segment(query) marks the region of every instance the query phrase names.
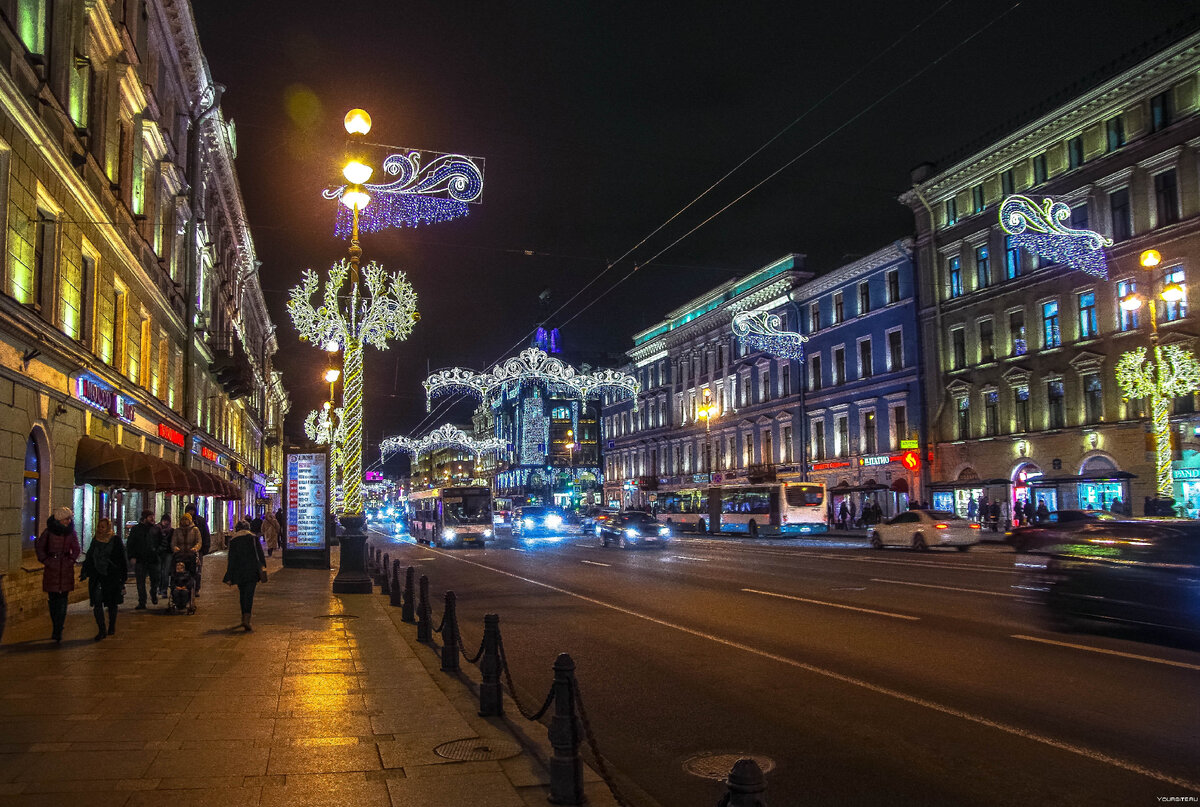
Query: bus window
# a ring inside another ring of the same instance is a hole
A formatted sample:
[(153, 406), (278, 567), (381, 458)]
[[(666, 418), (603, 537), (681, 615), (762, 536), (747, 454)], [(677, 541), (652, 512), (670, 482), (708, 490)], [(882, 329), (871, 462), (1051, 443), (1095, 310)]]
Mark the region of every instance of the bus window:
[(823, 505), (824, 493), (822, 487), (814, 485), (786, 485), (786, 504), (791, 507), (818, 506)]

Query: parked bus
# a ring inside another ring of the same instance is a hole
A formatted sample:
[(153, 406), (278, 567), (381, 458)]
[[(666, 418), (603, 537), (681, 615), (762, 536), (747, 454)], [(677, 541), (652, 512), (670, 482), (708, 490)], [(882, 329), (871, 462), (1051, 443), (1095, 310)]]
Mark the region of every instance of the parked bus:
[(410, 519), (410, 533), (417, 542), (442, 547), (483, 546), (493, 535), (492, 495), (489, 488), (480, 486), (460, 486), (439, 488), (411, 493), (409, 500), (412, 513)]
[(753, 485), (718, 486), (658, 494), (657, 519), (677, 530), (714, 531), (725, 533), (745, 533), (753, 537), (763, 534), (777, 535), (822, 533), (828, 530), (826, 515), (826, 489), (823, 483), (778, 482)]

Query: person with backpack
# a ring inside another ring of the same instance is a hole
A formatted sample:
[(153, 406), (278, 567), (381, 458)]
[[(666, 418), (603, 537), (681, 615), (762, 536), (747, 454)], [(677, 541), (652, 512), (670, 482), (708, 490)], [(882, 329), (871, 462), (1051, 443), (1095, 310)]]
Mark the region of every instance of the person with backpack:
[(129, 559), (135, 566), (135, 575), (138, 603), (135, 610), (145, 610), (147, 606), (147, 577), (150, 584), (149, 596), (151, 603), (157, 605), (158, 599), (160, 561), (152, 532), (154, 527), (152, 510), (142, 510), (140, 521), (130, 529), (126, 546)]

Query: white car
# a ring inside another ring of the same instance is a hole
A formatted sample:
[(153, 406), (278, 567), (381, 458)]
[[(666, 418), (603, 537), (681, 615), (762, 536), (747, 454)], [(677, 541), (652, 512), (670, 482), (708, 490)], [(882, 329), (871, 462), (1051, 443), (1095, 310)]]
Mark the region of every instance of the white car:
[(960, 551), (967, 551), (971, 546), (980, 542), (981, 526), (978, 522), (969, 521), (947, 511), (911, 510), (902, 513), (886, 522), (875, 525), (867, 534), (872, 548), (881, 549), (885, 546), (905, 546), (922, 552), (934, 546), (953, 546)]

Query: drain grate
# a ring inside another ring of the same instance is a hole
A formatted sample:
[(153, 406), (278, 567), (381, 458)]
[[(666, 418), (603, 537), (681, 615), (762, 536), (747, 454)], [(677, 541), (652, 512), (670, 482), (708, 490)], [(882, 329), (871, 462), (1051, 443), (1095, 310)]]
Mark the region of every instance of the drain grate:
[(741, 758), (751, 758), (757, 763), (764, 774), (768, 773), (774, 769), (775, 763), (771, 758), (761, 755), (745, 753), (703, 753), (692, 756), (683, 763), (683, 768), (685, 772), (698, 777), (720, 781), (724, 781), (728, 776), (734, 764)]
[(503, 740), (487, 740), (480, 738), (468, 738), (447, 742), (434, 748), (434, 753), (443, 758), (459, 761), (492, 761), (505, 759), (517, 756), (520, 752), (520, 748), (514, 743)]
[(323, 615), (319, 615), (313, 618), (319, 619), (340, 620), (346, 620), (357, 619), (358, 615), (346, 614), (325, 614)]

